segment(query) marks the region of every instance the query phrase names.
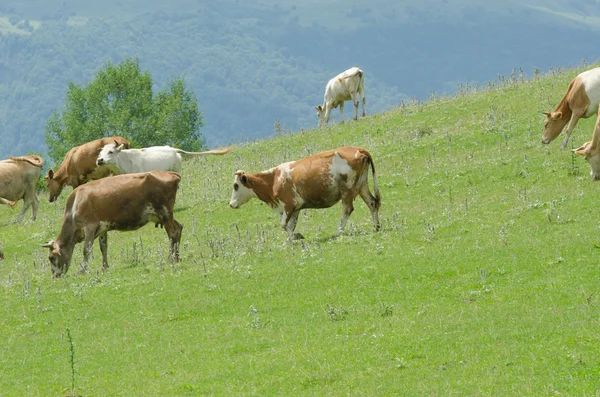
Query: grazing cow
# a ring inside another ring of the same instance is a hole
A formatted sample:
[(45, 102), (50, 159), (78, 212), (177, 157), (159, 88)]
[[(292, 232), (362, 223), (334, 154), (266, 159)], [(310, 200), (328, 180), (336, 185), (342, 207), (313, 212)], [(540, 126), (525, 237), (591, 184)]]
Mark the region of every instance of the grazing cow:
[(9, 157), (9, 160), (4, 160), (0, 161), (0, 203), (14, 207), (19, 199), (23, 199), (24, 203), (22, 210), (17, 217), (17, 221), (22, 219), (27, 209), (32, 206), (32, 220), (36, 219), (39, 201), (36, 194), (36, 185), (41, 173), (44, 162), (42, 157), (35, 155), (28, 155), (20, 157)]
[(562, 131), (567, 123), (566, 137), (561, 146), (561, 150), (566, 147), (571, 134), (580, 118), (587, 118), (597, 113), (600, 101), (600, 68), (595, 68), (584, 72), (575, 77), (570, 83), (566, 93), (559, 104), (553, 112), (543, 112), (546, 116), (544, 123), (544, 129), (542, 143), (547, 144), (553, 141)]
[(50, 250), (49, 258), (53, 277), (59, 277), (68, 271), (75, 245), (84, 240), (84, 258), (80, 272), (85, 272), (95, 239), (98, 237), (103, 260), (102, 270), (107, 268), (107, 232), (113, 230), (125, 231), (136, 230), (149, 222), (154, 222), (156, 226), (164, 226), (170, 240), (169, 259), (179, 260), (179, 245), (183, 226), (172, 217), (180, 176), (175, 172), (152, 171), (153, 172), (121, 175), (89, 182), (74, 189), (67, 199), (62, 227), (57, 239), (42, 245)]
[(592, 140), (585, 143), (577, 149), (572, 150), (575, 153), (582, 156), (589, 162), (591, 171), (590, 172), (591, 176), (594, 181), (600, 180), (600, 150), (599, 146), (600, 142), (600, 108), (596, 122)]
[(172, 171), (180, 173), (182, 166), (182, 160), (181, 153), (185, 154), (202, 156), (209, 155), (223, 155), (231, 151), (231, 148), (201, 152), (189, 152), (168, 146), (157, 146), (139, 149), (124, 149), (123, 145), (112, 143), (104, 146), (97, 157), (96, 164), (109, 167), (118, 174), (123, 174), (155, 170)]
[[(281, 214), (281, 225), (288, 233), (290, 239), (304, 238), (299, 234), (293, 234), (300, 210), (306, 208), (329, 208), (341, 200), (343, 204), (343, 214), (337, 235), (341, 234), (350, 215), (353, 211), (353, 200), (359, 194), (370, 209), (375, 229), (379, 230), (380, 226), (378, 213), (381, 201), (381, 197), (377, 184), (373, 159), (367, 150), (354, 147), (343, 147), (338, 149), (322, 152), (303, 159), (282, 164), (269, 170), (253, 174), (237, 171), (235, 175), (230, 207), (237, 209), (255, 196)], [(368, 185), (368, 170), (370, 165), (373, 175), (374, 196), (370, 191)]]
[(73, 148), (68, 151), (63, 161), (56, 171), (50, 170), (45, 178), (49, 193), (49, 201), (54, 202), (61, 194), (64, 185), (68, 185), (74, 188), (91, 180), (99, 179), (110, 175), (111, 171), (105, 167), (97, 167), (96, 160), (99, 152), (105, 145), (113, 142), (117, 142), (125, 147), (129, 148), (131, 143), (119, 136), (109, 137), (95, 140)]
[(354, 120), (357, 120), (359, 101), (357, 95), (360, 96), (362, 104), (362, 117), (366, 116), (365, 109), (365, 105), (366, 99), (364, 95), (364, 74), (362, 70), (357, 67), (353, 67), (341, 73), (329, 81), (326, 86), (324, 97), (324, 104), (316, 107), (319, 120), (319, 126), (322, 127), (328, 123), (332, 109), (340, 107), (340, 116), (341, 122), (344, 122), (344, 102), (350, 100), (354, 102)]

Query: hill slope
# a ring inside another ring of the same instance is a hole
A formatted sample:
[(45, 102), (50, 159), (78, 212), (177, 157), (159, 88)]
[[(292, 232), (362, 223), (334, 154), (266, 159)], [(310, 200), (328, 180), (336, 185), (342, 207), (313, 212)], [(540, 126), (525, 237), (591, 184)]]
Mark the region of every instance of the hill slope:
[[(38, 245), (55, 237), (60, 226), (66, 193), (53, 205), (42, 195), (38, 222), (10, 223), (16, 213), (0, 207), (0, 234), (6, 259), (0, 268), (1, 318), (0, 337), (6, 344), (0, 359), (0, 389), (8, 394), (49, 395), (74, 391), (81, 395), (445, 395), (596, 395), (600, 348), (598, 332), (599, 298), (597, 256), (599, 219), (596, 212), (599, 185), (590, 181), (587, 164), (556, 144), (541, 146), (541, 111), (559, 100), (569, 80), (578, 72), (573, 70), (536, 81), (509, 83), (495, 89), (391, 110), (354, 122), (248, 144), (223, 157), (186, 161), (175, 216), (184, 224), (181, 265), (167, 264), (167, 242), (165, 231), (148, 226), (135, 232), (109, 234), (109, 270), (101, 275), (99, 249), (87, 275), (76, 276), (82, 248), (79, 244), (68, 278), (51, 281), (45, 251)], [(297, 229), (307, 240), (287, 244), (276, 213), (255, 201), (236, 211), (228, 208), (233, 170), (259, 171), (292, 159), (347, 144), (365, 147), (373, 154), (383, 198), (381, 233), (373, 233), (367, 208), (357, 200), (346, 235), (332, 240), (342, 208), (302, 212)], [(590, 136), (594, 120), (584, 120), (573, 135), (577, 145)], [(73, 351), (75, 376), (70, 376)], [(70, 349), (67, 329), (74, 343)]]

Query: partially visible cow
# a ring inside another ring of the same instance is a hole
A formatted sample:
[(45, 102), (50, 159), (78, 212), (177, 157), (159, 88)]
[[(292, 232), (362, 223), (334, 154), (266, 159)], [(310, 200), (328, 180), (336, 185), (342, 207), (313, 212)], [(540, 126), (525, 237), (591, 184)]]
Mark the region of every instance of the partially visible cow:
[(155, 170), (172, 171), (180, 173), (182, 168), (182, 159), (181, 154), (196, 155), (200, 156), (211, 155), (223, 155), (231, 151), (231, 147), (221, 150), (213, 150), (202, 152), (189, 152), (168, 146), (157, 146), (139, 149), (125, 149), (123, 145), (118, 145), (114, 143), (104, 146), (97, 157), (96, 165), (103, 166), (107, 166), (116, 173), (121, 174), (144, 172)]
[(353, 67), (341, 73), (330, 80), (326, 85), (323, 105), (316, 106), (319, 123), (320, 128), (327, 124), (329, 120), (331, 111), (339, 106), (340, 108), (340, 116), (341, 122), (344, 122), (344, 102), (350, 100), (354, 102), (354, 114), (353, 119), (357, 121), (359, 102), (359, 95), (362, 106), (362, 117), (366, 116), (365, 109), (365, 104), (366, 100), (364, 92), (364, 74), (362, 70), (357, 67)]
[(554, 111), (550, 112), (543, 112), (546, 116), (544, 123), (544, 129), (542, 141), (543, 144), (548, 144), (558, 137), (567, 124), (566, 137), (561, 146), (561, 150), (566, 147), (571, 134), (580, 118), (587, 118), (597, 113), (600, 102), (600, 68), (595, 68), (581, 73), (572, 80), (569, 85), (566, 93)]
[(77, 188), (67, 198), (62, 227), (57, 239), (42, 245), (50, 250), (49, 258), (53, 277), (59, 277), (68, 271), (75, 245), (84, 240), (84, 258), (80, 272), (85, 272), (92, 249), (94, 240), (98, 237), (103, 260), (102, 270), (108, 267), (107, 256), (107, 232), (113, 230), (128, 231), (137, 229), (149, 222), (154, 222), (156, 226), (164, 226), (170, 241), (169, 259), (179, 261), (179, 245), (183, 226), (173, 218), (173, 211), (180, 178), (178, 174), (173, 172), (154, 171), (146, 173), (127, 174), (92, 181)]
[(63, 161), (56, 171), (50, 170), (45, 178), (49, 193), (49, 201), (54, 202), (61, 194), (64, 185), (68, 185), (74, 188), (91, 180), (99, 179), (107, 176), (111, 173), (110, 169), (103, 167), (97, 167), (96, 161), (99, 151), (107, 144), (116, 142), (124, 147), (130, 148), (130, 144), (126, 139), (118, 136), (95, 140), (73, 148), (68, 151)]
[(19, 157), (9, 157), (9, 160), (4, 160), (0, 161), (0, 203), (14, 207), (17, 201), (23, 199), (24, 203), (22, 210), (17, 217), (17, 221), (22, 219), (27, 209), (32, 206), (32, 220), (36, 219), (39, 202), (36, 193), (36, 185), (41, 173), (44, 162), (42, 157), (35, 155), (28, 155)]
[[(353, 209), (353, 201), (359, 194), (370, 210), (376, 232), (380, 227), (378, 214), (381, 202), (381, 197), (377, 184), (373, 159), (367, 150), (355, 147), (343, 147), (338, 149), (322, 152), (303, 159), (282, 164), (269, 170), (249, 175), (243, 171), (235, 171), (233, 191), (229, 207), (236, 209), (255, 197), (262, 201), (281, 214), (281, 225), (288, 233), (290, 239), (303, 238), (301, 234), (294, 234), (295, 227), (300, 210), (307, 208), (329, 208), (341, 200), (343, 204), (343, 213), (337, 235), (341, 234)], [(372, 169), (374, 194), (370, 192), (368, 185), (368, 168)]]
[(0, 243), (0, 260), (4, 260), (4, 255), (1, 249), (2, 247), (2, 243)]
[(599, 109), (592, 140), (585, 143), (580, 147), (578, 149), (574, 149), (573, 152), (577, 154), (582, 156), (589, 162), (591, 171), (590, 172), (591, 176), (594, 181), (600, 180), (600, 109)]

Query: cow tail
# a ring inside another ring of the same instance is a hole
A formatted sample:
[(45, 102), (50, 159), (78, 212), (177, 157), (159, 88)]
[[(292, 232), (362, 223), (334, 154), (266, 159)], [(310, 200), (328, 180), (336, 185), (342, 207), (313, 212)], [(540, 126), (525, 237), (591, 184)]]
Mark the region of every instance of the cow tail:
[(381, 194), (377, 184), (375, 166), (374, 162), (369, 152), (365, 151), (365, 155), (367, 156), (367, 160), (371, 167), (373, 178), (373, 184), (374, 196), (376, 203), (376, 208), (378, 211), (381, 205)]
[(23, 161), (40, 168), (42, 167), (44, 163), (44, 159), (42, 157), (35, 155), (28, 155), (24, 156), (18, 157), (9, 156), (9, 159), (15, 161)]

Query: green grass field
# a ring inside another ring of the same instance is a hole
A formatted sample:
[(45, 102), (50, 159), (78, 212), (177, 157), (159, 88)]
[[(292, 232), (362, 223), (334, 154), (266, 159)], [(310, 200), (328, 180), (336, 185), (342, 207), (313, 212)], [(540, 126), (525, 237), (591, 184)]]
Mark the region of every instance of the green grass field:
[[(354, 122), (246, 144), (225, 156), (186, 161), (174, 216), (184, 225), (181, 250), (183, 261), (175, 266), (167, 261), (168, 240), (165, 232), (149, 225), (135, 232), (109, 232), (109, 271), (100, 273), (101, 257), (97, 242), (87, 275), (77, 275), (83, 247), (78, 245), (67, 277), (52, 280), (46, 250), (39, 246), (58, 235), (68, 188), (53, 205), (42, 192), (38, 220), (13, 224), (17, 212), (0, 207), (0, 238), (6, 258), (0, 266), (0, 341), (0, 394), (8, 396), (169, 396), (173, 395), (258, 396), (596, 396), (600, 395), (599, 185), (591, 181), (587, 162), (560, 147), (561, 138), (547, 146), (541, 144), (543, 114), (558, 102), (577, 69), (533, 81), (506, 83), (490, 90), (401, 107)], [(382, 232), (373, 232), (369, 211), (359, 198), (344, 235), (334, 240), (342, 206), (302, 212), (296, 229), (307, 239), (289, 244), (279, 225), (279, 215), (255, 200), (238, 210), (228, 208), (234, 170), (261, 171), (283, 162), (344, 145), (362, 146), (373, 154), (382, 196)], [(595, 120), (581, 120), (573, 135), (573, 148), (590, 139)]]

